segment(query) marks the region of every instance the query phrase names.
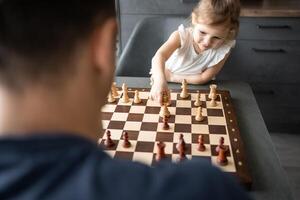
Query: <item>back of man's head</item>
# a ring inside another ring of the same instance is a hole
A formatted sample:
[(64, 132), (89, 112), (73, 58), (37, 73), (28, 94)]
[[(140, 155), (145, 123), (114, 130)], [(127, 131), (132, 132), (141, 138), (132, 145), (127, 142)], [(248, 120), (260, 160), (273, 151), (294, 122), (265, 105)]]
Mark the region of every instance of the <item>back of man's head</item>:
[(67, 63), (72, 57), (74, 50), (79, 43), (87, 39), (96, 26), (100, 26), (106, 19), (115, 15), (114, 0), (76, 0), (68, 1), (38, 0), (0, 0), (0, 84), (13, 89), (21, 89), (22, 83), (39, 81), (42, 77), (47, 76), (56, 75), (65, 71), (72, 71), (71, 67)]

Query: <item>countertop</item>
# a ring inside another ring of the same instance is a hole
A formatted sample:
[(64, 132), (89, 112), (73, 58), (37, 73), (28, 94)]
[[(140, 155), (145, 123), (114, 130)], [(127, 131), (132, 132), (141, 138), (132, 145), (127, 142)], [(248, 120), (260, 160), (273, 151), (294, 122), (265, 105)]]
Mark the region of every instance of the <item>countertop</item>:
[(246, 17), (300, 17), (300, 1), (298, 0), (241, 0), (242, 9), (241, 10), (241, 16)]

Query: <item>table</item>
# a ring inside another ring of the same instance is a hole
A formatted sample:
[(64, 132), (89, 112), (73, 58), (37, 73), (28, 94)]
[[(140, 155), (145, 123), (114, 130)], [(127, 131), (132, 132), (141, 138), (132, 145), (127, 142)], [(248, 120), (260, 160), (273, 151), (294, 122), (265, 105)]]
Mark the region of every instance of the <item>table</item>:
[[(250, 194), (254, 199), (261, 200), (266, 200), (270, 199), (283, 200), (293, 199), (292, 194), (288, 180), (282, 167), (267, 129), (257, 104), (251, 88), (247, 83), (234, 81), (216, 81), (218, 88), (230, 91), (236, 114), (241, 134), (244, 144), (245, 152), (247, 156), (248, 167), (253, 180), (252, 187)], [(123, 83), (126, 83), (128, 87), (150, 87), (149, 82), (150, 84), (149, 78), (133, 77), (116, 77), (117, 86)], [(189, 85), (189, 89), (208, 89), (208, 85)], [(179, 84), (170, 83), (169, 86), (172, 89), (179, 89), (181, 85)]]

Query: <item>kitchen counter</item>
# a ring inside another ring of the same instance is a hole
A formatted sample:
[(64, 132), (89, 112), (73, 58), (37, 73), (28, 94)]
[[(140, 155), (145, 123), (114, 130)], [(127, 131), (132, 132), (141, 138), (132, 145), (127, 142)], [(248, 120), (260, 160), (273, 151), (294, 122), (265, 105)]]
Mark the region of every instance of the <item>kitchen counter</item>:
[(298, 0), (245, 0), (241, 0), (242, 9), (241, 10), (241, 16), (246, 17), (299, 17), (300, 15), (300, 1)]

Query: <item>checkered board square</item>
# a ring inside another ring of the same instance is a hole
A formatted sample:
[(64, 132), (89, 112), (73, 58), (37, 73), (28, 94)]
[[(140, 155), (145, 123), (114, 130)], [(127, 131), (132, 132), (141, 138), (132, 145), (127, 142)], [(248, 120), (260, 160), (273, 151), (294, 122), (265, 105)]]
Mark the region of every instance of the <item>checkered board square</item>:
[[(208, 90), (199, 90), (202, 109), (202, 113), (205, 119), (200, 122), (195, 120), (197, 107), (193, 105), (197, 95), (197, 90), (189, 90), (190, 97), (183, 99), (180, 96), (180, 90), (171, 90), (171, 104), (168, 108), (171, 115), (168, 121), (170, 128), (169, 130), (164, 130), (162, 120), (159, 116), (159, 112), (161, 107), (158, 103), (148, 99), (149, 89), (143, 88), (128, 88), (129, 103), (123, 103), (119, 100), (122, 94), (119, 87), (118, 95), (114, 103), (107, 103), (102, 109), (102, 126), (104, 130), (100, 134), (99, 142), (101, 146), (112, 158), (127, 159), (144, 163), (153, 166), (155, 163), (155, 155), (157, 151), (156, 145), (159, 140), (166, 144), (165, 152), (169, 160), (175, 162), (179, 156), (176, 146), (180, 134), (183, 134), (187, 146), (186, 155), (188, 159), (203, 159), (218, 167), (225, 172), (230, 173), (238, 177), (241, 183), (249, 187), (251, 180), (248, 171), (243, 148), (243, 144), (241, 140), (236, 118), (231, 101), (230, 92), (223, 90), (217, 90), (217, 106), (213, 107), (209, 105)], [(229, 149), (227, 152), (228, 165), (224, 166), (218, 165), (216, 160), (218, 154), (215, 149), (219, 143), (219, 138), (222, 136), (225, 140), (225, 145)], [(108, 148), (103, 145), (106, 138), (105, 130), (111, 130), (111, 137), (116, 144), (113, 148)], [(132, 146), (129, 148), (123, 148), (122, 132), (127, 130)], [(201, 133), (203, 135), (206, 148), (204, 152), (197, 151), (198, 137)], [(133, 99), (135, 90), (139, 90), (139, 96), (142, 101), (140, 104), (134, 104)]]

